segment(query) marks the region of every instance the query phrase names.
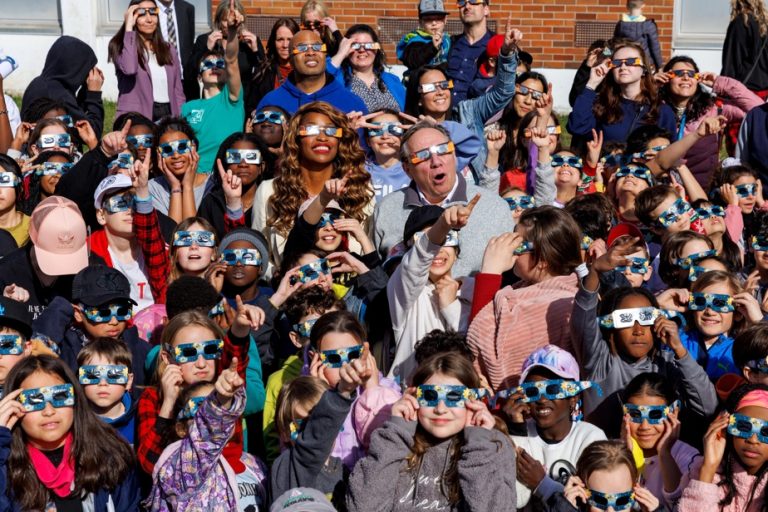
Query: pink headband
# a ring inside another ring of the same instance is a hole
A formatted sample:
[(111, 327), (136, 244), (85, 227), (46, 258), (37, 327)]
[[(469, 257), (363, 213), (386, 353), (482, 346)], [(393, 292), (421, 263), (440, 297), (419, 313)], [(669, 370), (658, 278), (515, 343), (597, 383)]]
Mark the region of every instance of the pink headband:
[(746, 407), (753, 406), (768, 408), (768, 391), (760, 390), (754, 390), (747, 393), (739, 402), (736, 408), (738, 410)]

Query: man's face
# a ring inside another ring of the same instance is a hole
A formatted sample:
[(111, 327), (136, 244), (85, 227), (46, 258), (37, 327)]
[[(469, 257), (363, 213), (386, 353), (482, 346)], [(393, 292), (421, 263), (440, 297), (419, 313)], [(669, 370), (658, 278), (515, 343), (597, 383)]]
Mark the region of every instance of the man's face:
[(489, 8), (486, 3), (482, 3), (474, 5), (467, 1), (464, 6), (459, 8), (460, 20), (465, 24), (474, 24), (483, 21), (489, 14)]
[(443, 155), (430, 154), (429, 158), (416, 164), (412, 163), (411, 156), (416, 152), (449, 142), (449, 138), (438, 130), (431, 128), (424, 128), (413, 134), (407, 142), (409, 155), (405, 164), (406, 172), (415, 182), (419, 189), (430, 202), (434, 204), (442, 202), (448, 195), (455, 185), (457, 178), (456, 162), (455, 153), (451, 152)]
[[(297, 77), (309, 77), (325, 74), (325, 62), (326, 52), (313, 49), (312, 45), (323, 45), (322, 41), (319, 35), (312, 31), (300, 31), (294, 37), (291, 42), (291, 61)], [(305, 49), (307, 51), (299, 51)]]

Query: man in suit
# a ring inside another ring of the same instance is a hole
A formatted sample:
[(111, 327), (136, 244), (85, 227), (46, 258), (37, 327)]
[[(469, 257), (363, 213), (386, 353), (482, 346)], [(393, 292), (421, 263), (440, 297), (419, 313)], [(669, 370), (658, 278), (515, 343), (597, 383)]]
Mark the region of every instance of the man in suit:
[[(176, 47), (183, 70), (185, 69), (192, 55), (195, 33), (195, 6), (184, 0), (158, 0), (159, 14), (159, 22), (164, 39)], [(183, 87), (187, 101), (199, 98), (199, 87), (196, 75), (190, 76), (183, 75)]]

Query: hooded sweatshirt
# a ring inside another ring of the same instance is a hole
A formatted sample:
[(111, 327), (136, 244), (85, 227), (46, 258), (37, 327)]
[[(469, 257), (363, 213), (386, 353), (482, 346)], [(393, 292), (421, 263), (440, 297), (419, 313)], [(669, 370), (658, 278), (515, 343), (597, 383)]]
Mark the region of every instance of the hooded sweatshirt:
[(326, 102), (345, 113), (357, 111), (368, 113), (365, 103), (357, 96), (348, 90), (330, 74), (326, 73), (326, 83), (324, 87), (311, 94), (306, 94), (297, 87), (293, 72), (281, 86), (265, 95), (258, 104), (259, 111), (263, 106), (279, 106), (292, 115), (303, 105), (311, 102), (320, 101)]
[(83, 119), (88, 120), (97, 136), (102, 133), (104, 122), (104, 110), (101, 91), (87, 91), (86, 80), (91, 69), (97, 65), (98, 60), (92, 48), (84, 42), (74, 37), (62, 35), (51, 47), (47, 55), (42, 73), (27, 86), (22, 100), (22, 118), (26, 120), (29, 115), (29, 106), (36, 100), (45, 97), (60, 101), (66, 106), (67, 112), (75, 121)]
[(130, 392), (126, 391), (121, 401), (125, 408), (125, 412), (117, 418), (109, 418), (104, 416), (100, 416), (101, 420), (115, 428), (122, 437), (132, 446), (134, 445), (134, 440), (136, 427), (135, 423), (136, 409), (137, 402)]

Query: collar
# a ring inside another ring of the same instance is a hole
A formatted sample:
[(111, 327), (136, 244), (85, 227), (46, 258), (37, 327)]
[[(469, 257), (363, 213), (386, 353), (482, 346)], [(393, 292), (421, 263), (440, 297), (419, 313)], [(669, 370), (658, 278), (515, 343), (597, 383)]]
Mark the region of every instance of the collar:
[(623, 14), (622, 17), (622, 21), (627, 22), (642, 22), (646, 20), (646, 18), (644, 15), (640, 15), (634, 16), (627, 14)]
[[(452, 203), (467, 202), (467, 186), (465, 178), (457, 171), (457, 180), (452, 189), (447, 196), (438, 206), (445, 207)], [(418, 207), (433, 204), (425, 199), (423, 194), (418, 188), (413, 179), (410, 184), (405, 190), (404, 207)]]

